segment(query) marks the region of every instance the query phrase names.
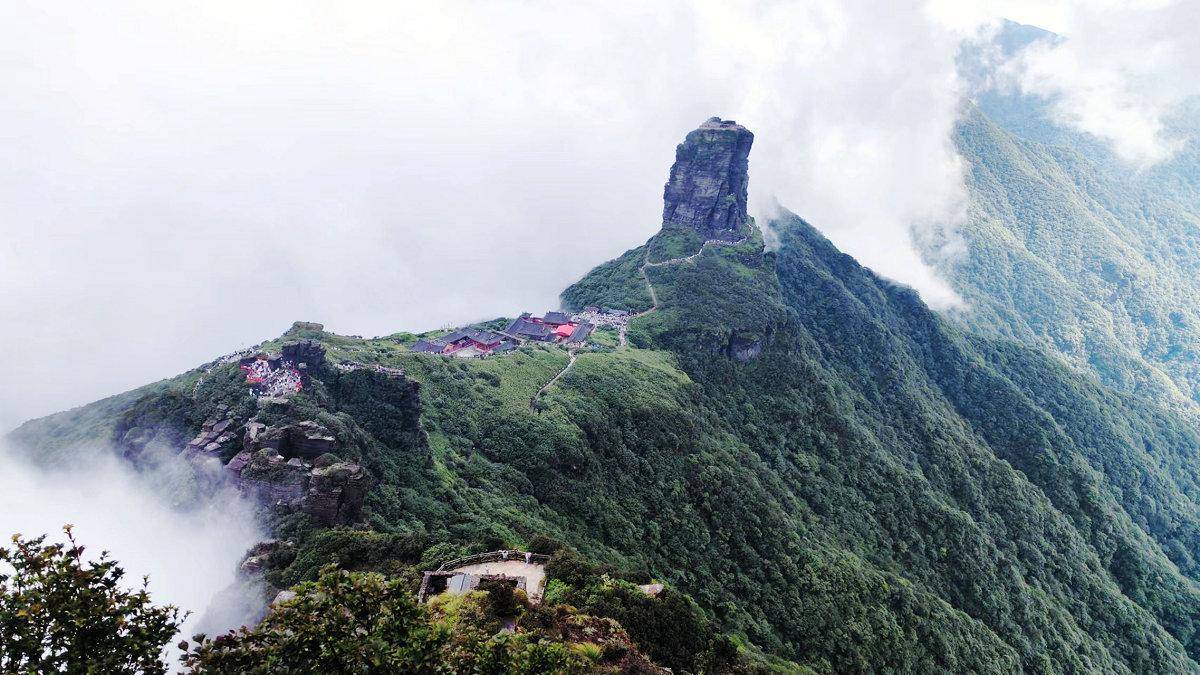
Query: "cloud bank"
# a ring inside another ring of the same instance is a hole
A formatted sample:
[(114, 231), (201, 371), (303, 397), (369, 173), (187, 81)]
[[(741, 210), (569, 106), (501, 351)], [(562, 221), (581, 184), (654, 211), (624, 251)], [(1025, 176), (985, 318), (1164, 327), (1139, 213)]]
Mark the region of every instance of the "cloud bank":
[(1063, 30), (1067, 39), (1055, 44), (1039, 43), (1024, 51), (1009, 67), (1010, 75), (1022, 91), (1050, 98), (1056, 121), (1092, 134), (1110, 143), (1116, 152), (1130, 162), (1144, 167), (1167, 159), (1185, 140), (1172, 134), (1167, 121), (1188, 97), (1200, 94), (1200, 45), (1191, 34), (1200, 22), (1200, 6), (1196, 2), (1110, 3), (1075, 8), (1069, 15)]
[[(555, 305), (558, 291), (603, 260), (645, 240), (659, 225), (662, 191), (675, 143), (712, 114), (735, 119), (755, 131), (751, 199), (760, 206), (776, 200), (812, 222), (876, 272), (917, 287), (932, 305), (954, 305), (953, 291), (924, 264), (911, 244), (913, 228), (951, 228), (962, 211), (961, 165), (948, 141), (959, 109), (954, 55), (960, 40), (996, 15), (1067, 22), (1074, 14), (1035, 3), (658, 3), (613, 11), (611, 3), (6, 3), (0, 8), (0, 427), (180, 371), (278, 333), (297, 318), (351, 335), (425, 329)], [(1029, 87), (1064, 88), (1078, 75), (1032, 56), (1022, 72)], [(1086, 69), (1104, 40), (1076, 39), (1100, 28), (1079, 18), (1071, 41), (1088, 47), (1070, 62)], [(1124, 125), (1089, 113), (1078, 122), (1119, 132)], [(1186, 70), (1147, 91), (1171, 91)], [(1151, 29), (1134, 33), (1138, 41), (1159, 37)]]
[(1200, 4), (1186, 0), (1092, 0), (1045, 2), (1002, 1), (956, 4), (947, 0), (934, 0), (932, 13), (962, 31), (995, 22), (998, 16), (1034, 25), (1058, 34), (1064, 39), (1039, 41), (1016, 53), (1010, 60), (997, 62), (996, 84), (1048, 100), (1055, 123), (1090, 134), (1108, 143), (1120, 157), (1140, 169), (1168, 159), (1187, 140), (1170, 122), (1188, 98), (1200, 95), (1200, 78), (1194, 77), (1200, 66), (1200, 44), (1194, 39), (1194, 27), (1200, 24)]
[(180, 505), (177, 480), (190, 470), (179, 457), (167, 458), (147, 472), (139, 472), (104, 448), (83, 449), (70, 467), (46, 468), (35, 467), (0, 445), (0, 473), (5, 479), (5, 489), (0, 492), (0, 534), (6, 539), (15, 532), (30, 538), (48, 533), (51, 539), (63, 540), (62, 525), (73, 524), (77, 541), (86, 547), (89, 557), (105, 549), (124, 567), (129, 586), (139, 585), (142, 575), (150, 575), (149, 589), (155, 604), (173, 604), (192, 613), (180, 634), (190, 635), (193, 629), (222, 630), (253, 620), (260, 608), (225, 601), (247, 599), (233, 595), (220, 602), (222, 591), (239, 582), (237, 567), (245, 551), (263, 538), (251, 507), (230, 490), (201, 493), (195, 501)]

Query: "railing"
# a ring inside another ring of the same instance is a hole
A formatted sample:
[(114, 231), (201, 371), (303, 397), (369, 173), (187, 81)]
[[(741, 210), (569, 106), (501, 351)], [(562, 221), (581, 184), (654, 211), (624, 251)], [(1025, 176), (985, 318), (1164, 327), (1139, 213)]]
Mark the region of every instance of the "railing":
[(512, 550), (500, 550), (468, 556), (452, 560), (444, 563), (438, 568), (438, 572), (446, 571), (456, 568), (473, 564), (514, 560), (521, 561), (531, 564), (546, 564), (551, 559), (548, 555)]

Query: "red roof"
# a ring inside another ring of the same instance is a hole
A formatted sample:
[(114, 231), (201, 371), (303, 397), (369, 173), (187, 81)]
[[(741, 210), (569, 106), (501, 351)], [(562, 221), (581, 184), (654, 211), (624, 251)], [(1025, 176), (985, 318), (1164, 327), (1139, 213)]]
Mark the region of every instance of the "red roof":
[(570, 323), (557, 326), (554, 331), (558, 336), (565, 338), (570, 336), (574, 330), (576, 324), (568, 324)]

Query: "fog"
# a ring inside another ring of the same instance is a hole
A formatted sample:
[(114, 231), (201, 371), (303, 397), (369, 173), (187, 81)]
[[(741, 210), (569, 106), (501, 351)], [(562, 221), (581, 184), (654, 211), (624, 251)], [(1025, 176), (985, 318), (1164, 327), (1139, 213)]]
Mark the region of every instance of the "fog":
[[(1007, 85), (1051, 100), (1058, 121), (1103, 138), (1131, 162), (1144, 166), (1168, 157), (1179, 141), (1162, 130), (1174, 106), (1197, 89), (1196, 3), (1161, 1), (1030, 2), (935, 0), (907, 5), (880, 0), (736, 3), (438, 3), (10, 2), (0, 4), (0, 298), (0, 433), (22, 421), (166, 377), (282, 332), (295, 319), (319, 321), (338, 333), (373, 335), (430, 328), (557, 306), (557, 293), (593, 266), (645, 241), (660, 225), (662, 186), (682, 135), (713, 114), (737, 120), (757, 133), (751, 160), (751, 202), (760, 217), (778, 203), (806, 217), (838, 245), (881, 274), (913, 286), (936, 308), (960, 304), (954, 290), (915, 252), (912, 236), (936, 228), (948, 242), (964, 213), (963, 166), (950, 141), (965, 95), (954, 69), (956, 50), (1004, 17), (1054, 30), (1067, 39), (1023, 52), (999, 66)], [(137, 473), (101, 447), (65, 469), (38, 471), (0, 451), (0, 530), (39, 534), (73, 523), (80, 542), (112, 551), (134, 577), (149, 573), (155, 599), (201, 613), (234, 580), (237, 560), (260, 535), (249, 510), (230, 494), (196, 492), (190, 507), (178, 506), (185, 484)]]
[[(85, 555), (94, 559), (104, 549), (125, 568), (128, 587), (140, 586), (142, 575), (149, 575), (149, 588), (154, 604), (173, 604), (191, 613), (181, 634), (189, 635), (195, 630), (219, 631), (254, 621), (263, 606), (238, 575), (237, 568), (243, 554), (263, 537), (252, 508), (231, 490), (192, 490), (187, 483), (193, 469), (177, 456), (169, 457), (140, 473), (106, 448), (82, 448), (70, 465), (53, 468), (37, 468), (6, 447), (0, 446), (0, 475), (4, 476), (5, 489), (0, 491), (0, 532), (7, 545), (10, 534), (19, 533), (29, 538), (49, 533), (51, 540), (66, 541), (61, 528), (70, 523), (77, 542), (87, 547)], [(221, 599), (221, 592), (237, 583), (242, 592)]]
[(1055, 44), (1041, 42), (1018, 54), (1011, 63), (1004, 64), (1003, 73), (1010, 86), (1051, 100), (1053, 114), (1057, 122), (1092, 134), (1110, 143), (1115, 151), (1135, 166), (1146, 167), (1168, 158), (1188, 140), (1171, 133), (1169, 119), (1189, 97), (1200, 95), (1200, 44), (1195, 40), (1194, 27), (1200, 24), (1200, 2), (1097, 2), (1070, 8), (1064, 15), (1059, 30), (1069, 38)]
[(1153, 125), (1186, 85), (1192, 11), (1170, 2), (815, 2), (661, 3), (613, 11), (611, 3), (151, 3), (7, 2), (0, 9), (0, 135), (7, 149), (0, 180), (0, 428), (171, 374), (283, 331), (294, 319), (315, 320), (338, 332), (369, 335), (425, 329), (557, 305), (557, 293), (589, 268), (645, 240), (659, 227), (661, 190), (678, 140), (710, 115), (736, 119), (756, 132), (750, 191), (757, 214), (775, 200), (809, 219), (843, 248), (880, 273), (914, 286), (936, 307), (954, 306), (958, 297), (913, 250), (912, 231), (953, 228), (962, 214), (962, 165), (948, 141), (962, 101), (953, 61), (959, 42), (1002, 16), (1064, 32), (1067, 47), (1040, 50), (1009, 66), (1015, 85), (1056, 98), (1063, 120), (1107, 139), (1138, 162), (1166, 153)]

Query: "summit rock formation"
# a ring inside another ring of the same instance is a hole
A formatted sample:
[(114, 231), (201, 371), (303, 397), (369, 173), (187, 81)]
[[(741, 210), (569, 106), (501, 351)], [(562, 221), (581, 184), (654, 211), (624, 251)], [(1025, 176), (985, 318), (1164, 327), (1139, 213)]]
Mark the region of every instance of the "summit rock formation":
[(676, 159), (664, 190), (663, 225), (693, 228), (707, 239), (734, 238), (747, 220), (748, 157), (754, 138), (754, 134), (734, 121), (712, 117), (691, 133), (676, 148)]

